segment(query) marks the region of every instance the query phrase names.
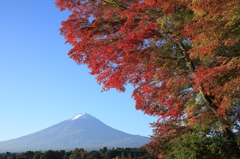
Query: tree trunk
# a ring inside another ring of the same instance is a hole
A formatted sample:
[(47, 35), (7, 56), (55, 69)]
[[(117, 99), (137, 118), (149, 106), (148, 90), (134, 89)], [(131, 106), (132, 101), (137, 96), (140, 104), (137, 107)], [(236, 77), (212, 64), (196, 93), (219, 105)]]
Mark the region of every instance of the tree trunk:
[[(220, 120), (223, 125), (226, 126), (225, 131), (227, 136), (227, 140), (231, 143), (232, 147), (237, 153), (237, 154), (240, 159), (240, 150), (236, 141), (236, 138), (232, 130), (229, 129), (229, 124), (226, 123), (222, 120)], [(194, 74), (195, 72), (195, 67), (188, 54), (187, 51), (182, 43), (182, 42), (175, 41), (180, 50), (181, 50), (184, 57), (187, 65), (191, 73)], [(201, 86), (199, 86), (199, 91), (203, 99), (207, 106), (211, 108), (214, 113), (215, 113), (218, 118), (219, 116), (219, 114), (218, 116), (217, 111), (219, 107), (214, 104), (213, 103), (210, 97), (204, 93), (204, 88)]]

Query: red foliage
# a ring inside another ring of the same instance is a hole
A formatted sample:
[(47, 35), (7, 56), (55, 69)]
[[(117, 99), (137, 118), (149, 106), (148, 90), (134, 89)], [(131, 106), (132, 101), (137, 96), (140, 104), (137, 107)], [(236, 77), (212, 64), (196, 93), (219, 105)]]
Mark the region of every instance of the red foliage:
[[(132, 95), (136, 102), (136, 109), (140, 109), (146, 114), (159, 116), (160, 121), (154, 124), (155, 130), (155, 135), (164, 136), (163, 140), (168, 138), (166, 134), (171, 133), (172, 137), (181, 135), (188, 130), (191, 124), (216, 116), (218, 120), (227, 119), (231, 119), (231, 122), (226, 124), (226, 120), (221, 123), (230, 129), (235, 127), (229, 123), (235, 123), (239, 120), (240, 75), (239, 73), (240, 65), (239, 48), (240, 48), (239, 23), (239, 11), (240, 5), (238, 0), (204, 0), (200, 1), (172, 0), (56, 0), (56, 6), (62, 10), (69, 9), (72, 13), (66, 21), (62, 22), (61, 34), (65, 37), (67, 43), (71, 44), (73, 47), (68, 54), (71, 58), (79, 64), (87, 64), (90, 70), (92, 75), (96, 75), (96, 79), (98, 83), (103, 85), (103, 90), (108, 90), (114, 88), (121, 92), (125, 91), (125, 85), (129, 83), (136, 87)], [(153, 138), (153, 141), (148, 145), (159, 145), (160, 140)], [(178, 124), (185, 122), (180, 126)]]

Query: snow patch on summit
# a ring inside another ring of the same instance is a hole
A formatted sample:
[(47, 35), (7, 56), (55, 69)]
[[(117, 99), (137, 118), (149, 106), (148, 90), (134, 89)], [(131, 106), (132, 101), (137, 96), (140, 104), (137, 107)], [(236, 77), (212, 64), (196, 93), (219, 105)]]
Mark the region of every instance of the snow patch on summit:
[(77, 119), (81, 117), (81, 119), (86, 119), (87, 118), (87, 114), (85, 113), (81, 113), (83, 114), (78, 114), (69, 119), (69, 120), (73, 120), (72, 121)]

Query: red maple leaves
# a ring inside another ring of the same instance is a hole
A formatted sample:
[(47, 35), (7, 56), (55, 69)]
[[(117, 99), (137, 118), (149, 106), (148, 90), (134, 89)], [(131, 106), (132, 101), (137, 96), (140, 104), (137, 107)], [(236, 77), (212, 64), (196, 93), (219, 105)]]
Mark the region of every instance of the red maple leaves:
[[(180, 129), (172, 133), (173, 136), (179, 136), (193, 127), (194, 123), (207, 119), (210, 121), (219, 120), (223, 120), (217, 129), (225, 127), (228, 132), (234, 128), (239, 119), (239, 111), (237, 111), (239, 106), (240, 88), (240, 65), (239, 50), (240, 46), (239, 25), (240, 18), (238, 13), (240, 6), (238, 0), (209, 0), (195, 1), (173, 0), (56, 0), (56, 5), (60, 10), (69, 9), (72, 13), (66, 21), (62, 23), (61, 33), (73, 47), (68, 54), (71, 58), (79, 64), (87, 64), (90, 70), (92, 75), (96, 75), (96, 79), (98, 83), (103, 85), (103, 90), (114, 88), (122, 92), (126, 89), (124, 87), (128, 82), (136, 87), (132, 95), (136, 102), (136, 108), (141, 110), (148, 114), (159, 116), (159, 123), (155, 124), (156, 132), (165, 132), (157, 135), (163, 135), (171, 130)], [(217, 122), (207, 122), (204, 126), (212, 127)], [(158, 142), (157, 138), (153, 138), (153, 145)], [(165, 122), (160, 123), (164, 118)]]

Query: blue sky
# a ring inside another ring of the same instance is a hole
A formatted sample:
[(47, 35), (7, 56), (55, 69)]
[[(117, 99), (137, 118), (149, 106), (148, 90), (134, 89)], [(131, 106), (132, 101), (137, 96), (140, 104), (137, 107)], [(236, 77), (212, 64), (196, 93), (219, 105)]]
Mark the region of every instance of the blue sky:
[(71, 47), (70, 45), (64, 44), (65, 40), (59, 33), (60, 23), (68, 18), (68, 11), (61, 12), (55, 6), (53, 0), (17, 0), (13, 1), (3, 0), (0, 3), (1, 10), (0, 11), (0, 84), (0, 111), (0, 126), (1, 130), (0, 141), (12, 139), (32, 133), (58, 123), (80, 113), (88, 113), (110, 126), (128, 133), (148, 136), (152, 134), (152, 129), (149, 124), (157, 120), (156, 118), (143, 114), (143, 112), (135, 110), (135, 102), (131, 97), (132, 87), (128, 85), (126, 93), (120, 93), (113, 89), (106, 92), (101, 92), (101, 87), (96, 82), (93, 76), (88, 73), (89, 71), (85, 65), (76, 65), (74, 61), (66, 55)]

